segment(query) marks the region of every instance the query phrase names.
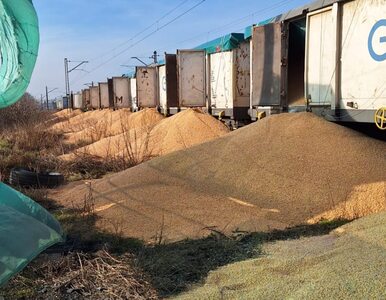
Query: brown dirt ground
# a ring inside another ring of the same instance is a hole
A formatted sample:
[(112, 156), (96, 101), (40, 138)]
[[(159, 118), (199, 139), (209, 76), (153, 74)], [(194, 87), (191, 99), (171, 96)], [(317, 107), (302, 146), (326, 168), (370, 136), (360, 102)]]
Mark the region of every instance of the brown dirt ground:
[[(96, 212), (102, 217), (98, 225), (109, 229), (112, 222), (119, 222), (125, 235), (149, 240), (162, 231), (164, 238), (168, 240), (199, 237), (208, 233), (207, 227), (214, 227), (225, 232), (236, 230), (255, 231), (279, 229), (304, 223), (314, 219), (342, 217), (350, 218), (383, 210), (385, 206), (372, 205), (368, 212), (363, 209), (345, 214), (331, 212), (350, 201), (384, 203), (386, 198), (386, 158), (385, 143), (370, 138), (307, 113), (275, 115), (210, 142), (158, 158), (128, 170), (92, 182), (93, 195), (96, 202)], [(83, 183), (70, 187), (65, 187), (53, 192), (51, 196), (64, 205), (83, 200), (89, 190)]]

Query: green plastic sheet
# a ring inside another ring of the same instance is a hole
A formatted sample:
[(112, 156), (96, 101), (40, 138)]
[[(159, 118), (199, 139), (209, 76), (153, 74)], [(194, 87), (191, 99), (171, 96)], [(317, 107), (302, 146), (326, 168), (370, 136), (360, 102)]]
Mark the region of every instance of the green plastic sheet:
[(0, 0), (0, 108), (4, 108), (18, 101), (25, 92), (29, 84), (36, 61), (39, 47), (39, 36), (38, 19), (33, 5), (31, 0)]
[(214, 53), (228, 51), (234, 49), (238, 47), (240, 43), (244, 41), (244, 34), (242, 33), (231, 33), (224, 36), (208, 42), (201, 45), (195, 48), (195, 49), (200, 50), (205, 50), (207, 54), (212, 54)]
[(63, 241), (63, 232), (57, 220), (41, 206), (26, 196), (21, 193), (0, 182), (0, 287), (6, 283), (9, 279), (24, 268), (30, 261), (47, 248), (59, 242)]

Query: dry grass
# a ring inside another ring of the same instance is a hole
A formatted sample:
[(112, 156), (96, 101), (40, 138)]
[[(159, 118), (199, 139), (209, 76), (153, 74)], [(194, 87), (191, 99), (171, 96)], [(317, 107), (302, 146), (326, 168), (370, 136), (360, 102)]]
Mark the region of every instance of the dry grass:
[[(55, 114), (40, 113), (38, 109), (34, 106), (20, 106), (16, 112), (12, 111), (12, 118), (8, 117), (8, 125), (0, 129), (0, 178), (4, 181), (8, 181), (10, 170), (14, 167), (23, 167), (32, 169), (38, 171), (55, 171), (63, 173), (68, 181), (99, 178), (108, 173), (121, 171), (131, 167), (143, 161), (138, 155), (134, 154), (134, 150), (141, 149), (145, 153), (147, 148), (141, 145), (138, 139), (130, 137), (130, 141), (126, 141), (125, 146), (129, 155), (124, 155), (109, 156), (105, 159), (101, 159), (92, 155), (85, 153), (78, 153), (72, 156), (72, 160), (64, 161), (58, 158), (62, 155), (87, 144), (89, 139), (93, 139), (97, 140), (106, 135), (112, 121), (102, 119), (95, 125), (88, 130), (90, 135), (84, 140), (77, 140), (76, 144), (69, 144), (61, 132), (50, 129), (47, 124), (51, 122), (63, 122), (55, 124), (65, 124), (74, 118), (82, 119), (82, 115), (78, 113)], [(32, 114), (39, 114), (40, 119), (33, 118), (29, 119), (15, 117), (22, 107), (23, 112), (20, 112), (21, 116)], [(92, 121), (86, 119), (85, 124)], [(23, 111), (27, 108), (29, 113)]]
[(94, 254), (74, 253), (69, 253), (63, 256), (59, 255), (43, 255), (37, 260), (27, 267), (23, 274), (19, 275), (14, 279), (10, 283), (3, 292), (0, 291), (7, 299), (66, 299), (70, 300), (77, 299), (158, 299), (157, 293), (151, 286), (143, 274), (135, 265), (133, 255), (126, 254), (119, 257), (119, 258), (111, 256), (107, 251), (100, 251)]

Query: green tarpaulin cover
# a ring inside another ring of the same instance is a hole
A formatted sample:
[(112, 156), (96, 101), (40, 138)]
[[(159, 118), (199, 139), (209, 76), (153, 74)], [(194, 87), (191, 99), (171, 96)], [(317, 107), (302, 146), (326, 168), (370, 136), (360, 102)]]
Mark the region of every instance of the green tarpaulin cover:
[(7, 282), (7, 280), (21, 270), (34, 258), (41, 252), (53, 245), (62, 241), (63, 234), (60, 225), (52, 215), (47, 212), (44, 208), (26, 196), (4, 184), (0, 182), (0, 286)]
[(31, 0), (0, 0), (0, 108), (6, 107), (18, 101), (25, 92), (29, 84), (35, 64), (37, 56), (39, 44), (39, 36), (38, 19)]
[(244, 41), (244, 34), (242, 33), (231, 33), (224, 36), (203, 44), (195, 48), (195, 49), (200, 50), (205, 50), (207, 54), (211, 54), (219, 52), (228, 51), (237, 48), (242, 41)]

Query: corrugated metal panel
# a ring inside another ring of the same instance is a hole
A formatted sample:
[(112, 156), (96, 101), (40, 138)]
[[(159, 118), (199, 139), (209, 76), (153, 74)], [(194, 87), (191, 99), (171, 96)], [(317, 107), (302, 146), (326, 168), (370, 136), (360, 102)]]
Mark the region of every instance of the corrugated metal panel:
[(137, 99), (139, 108), (146, 107), (156, 107), (158, 104), (158, 93), (157, 88), (158, 84), (157, 79), (157, 71), (156, 67), (137, 67), (136, 73), (137, 85)]
[(130, 107), (130, 83), (128, 78), (126, 77), (114, 77), (112, 78), (113, 82), (113, 95), (114, 107), (119, 108), (125, 108)]
[(94, 87), (90, 87), (90, 104), (91, 108), (98, 109), (100, 108), (99, 93), (99, 86), (92, 86)]
[(178, 50), (177, 53), (178, 78), (179, 90), (179, 99), (181, 107), (206, 107), (206, 60), (205, 51), (201, 50)]
[(99, 83), (100, 102), (101, 109), (102, 108), (108, 108), (110, 107), (109, 94), (108, 83)]
[(254, 27), (252, 42), (252, 70), (251, 103), (252, 106), (264, 106), (281, 105), (281, 70), (282, 48), (282, 36), (281, 32), (282, 28), (280, 22), (258, 27)]

